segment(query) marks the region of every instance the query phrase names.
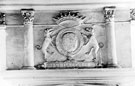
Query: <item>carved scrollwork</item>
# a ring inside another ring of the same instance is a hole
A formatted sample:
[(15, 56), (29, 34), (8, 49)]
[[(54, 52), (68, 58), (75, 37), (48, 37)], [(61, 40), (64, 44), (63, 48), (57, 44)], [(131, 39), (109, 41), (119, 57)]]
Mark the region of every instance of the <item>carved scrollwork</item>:
[(114, 17), (115, 9), (115, 7), (113, 6), (109, 7), (104, 7), (103, 11), (104, 9), (104, 17), (106, 21), (112, 21)]
[(5, 23), (5, 13), (0, 13), (0, 25), (4, 25)]
[(33, 23), (34, 17), (34, 10), (32, 9), (22, 9), (21, 12), (24, 19), (24, 24), (26, 24)]

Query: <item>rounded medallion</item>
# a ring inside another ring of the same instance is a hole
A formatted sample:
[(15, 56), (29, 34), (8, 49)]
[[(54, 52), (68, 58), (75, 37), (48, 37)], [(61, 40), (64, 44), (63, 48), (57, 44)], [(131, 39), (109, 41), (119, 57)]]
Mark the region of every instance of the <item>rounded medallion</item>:
[(56, 39), (56, 45), (57, 49), (59, 52), (59, 53), (64, 55), (69, 56), (76, 54), (81, 48), (83, 44), (83, 40), (82, 36), (80, 32), (74, 28), (67, 28), (62, 30), (61, 30), (57, 36)]

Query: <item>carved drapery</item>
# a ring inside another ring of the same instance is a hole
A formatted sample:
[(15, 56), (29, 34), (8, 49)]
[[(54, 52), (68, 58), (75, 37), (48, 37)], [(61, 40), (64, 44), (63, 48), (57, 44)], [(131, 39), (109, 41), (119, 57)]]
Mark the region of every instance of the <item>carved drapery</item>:
[(108, 67), (117, 67), (117, 60), (116, 49), (116, 45), (115, 32), (114, 23), (115, 7), (111, 6), (112, 7), (104, 7), (103, 12), (104, 10), (104, 15), (106, 23), (106, 27), (105, 25), (107, 33), (107, 48), (108, 60), (109, 58), (108, 63)]
[(23, 69), (34, 69), (34, 46), (33, 42), (34, 44), (33, 33), (33, 26), (34, 14), (34, 10), (32, 9), (22, 9), (21, 12), (24, 19), (24, 27), (25, 31), (24, 36), (25, 43), (24, 44), (24, 50), (25, 54), (24, 59), (24, 65)]
[(5, 13), (0, 13), (0, 46), (1, 44), (0, 49), (0, 56), (1, 54), (0, 63), (0, 71), (3, 71), (7, 69), (6, 66), (6, 31), (5, 18)]

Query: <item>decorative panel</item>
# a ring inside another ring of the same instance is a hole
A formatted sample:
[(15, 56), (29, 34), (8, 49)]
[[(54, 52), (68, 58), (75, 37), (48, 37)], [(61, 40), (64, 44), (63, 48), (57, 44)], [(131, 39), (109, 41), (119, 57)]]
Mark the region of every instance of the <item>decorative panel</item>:
[[(7, 28), (8, 35), (7, 36), (7, 64), (9, 69), (19, 69), (23, 66), (23, 42), (19, 43), (13, 42), (16, 41), (12, 38), (18, 39), (23, 41), (24, 40), (23, 37), (24, 31), (23, 33), (24, 28), (22, 26), (18, 26), (23, 23), (22, 20), (22, 18), (19, 13), (12, 13), (12, 16), (11, 13), (7, 13), (6, 20), (8, 22), (5, 22), (9, 25)], [(59, 11), (36, 11), (35, 15), (34, 26), (34, 51), (35, 57), (34, 61), (35, 65), (36, 66), (45, 62), (46, 61), (42, 50), (42, 46), (44, 42), (45, 38), (45, 29), (63, 29), (64, 27), (59, 26), (59, 24), (52, 19), (55, 15), (59, 13)], [(123, 14), (127, 17), (117, 16), (122, 12), (129, 12), (125, 10), (117, 11), (116, 9), (116, 14), (115, 18), (116, 22), (115, 23), (116, 37), (116, 45), (122, 47), (117, 48), (118, 63), (122, 66), (120, 67), (131, 67), (131, 58), (127, 58), (130, 57), (131, 57), (130, 46), (130, 34), (126, 33), (129, 32), (130, 32), (130, 23), (126, 21), (129, 15), (127, 14)], [(84, 28), (87, 26), (91, 27), (93, 28), (95, 37), (98, 43), (103, 43), (104, 45), (102, 49), (99, 49), (100, 53), (97, 55), (101, 54), (102, 55), (102, 59), (104, 64), (107, 64), (108, 60), (107, 55), (106, 36), (106, 32), (105, 25), (103, 21), (103, 16), (102, 11), (95, 11), (84, 10), (80, 11), (77, 12), (79, 12), (86, 17), (84, 20), (84, 24), (80, 25), (82, 26), (74, 27), (76, 28), (72, 27), (70, 28), (67, 26), (64, 28), (74, 29), (73, 28), (76, 30), (78, 27), (83, 28)], [(16, 46), (20, 46), (21, 45), (22, 47), (17, 50), (18, 51), (13, 51), (11, 52), (11, 50), (16, 50)], [(124, 42), (124, 39), (126, 36), (129, 41)], [(10, 36), (14, 33), (19, 35), (17, 36)], [(73, 31), (71, 31), (69, 32), (75, 33), (77, 33)], [(125, 21), (123, 22), (117, 22), (118, 21)], [(120, 18), (125, 20), (119, 20)], [(71, 36), (73, 36), (73, 34), (68, 35)], [(63, 36), (66, 38), (67, 35)], [(121, 33), (122, 30), (124, 34)], [(125, 54), (124, 52), (127, 50), (127, 51)], [(122, 40), (118, 40), (121, 39), (122, 37)], [(9, 53), (12, 53), (12, 55), (10, 54)], [(68, 25), (70, 26), (72, 24)], [(56, 37), (58, 38), (57, 35)], [(63, 31), (64, 33), (64, 30)], [(62, 34), (62, 31), (61, 32)], [(11, 45), (12, 44), (14, 45)], [(129, 46), (126, 46), (127, 45)], [(18, 53), (19, 52), (21, 53)], [(126, 59), (123, 59), (124, 58)]]

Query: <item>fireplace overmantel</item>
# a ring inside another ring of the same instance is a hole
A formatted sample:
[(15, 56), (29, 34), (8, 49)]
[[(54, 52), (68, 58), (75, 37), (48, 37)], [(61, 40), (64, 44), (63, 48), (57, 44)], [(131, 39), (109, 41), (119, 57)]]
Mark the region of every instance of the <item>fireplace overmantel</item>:
[(111, 1), (107, 0), (93, 1), (95, 0), (77, 0), (79, 1), (67, 0), (66, 1), (60, 0), (55, 1), (49, 0), (30, 0), (32, 1), (24, 0), (1, 0), (0, 3), (0, 54), (0, 79), (2, 79), (8, 83), (14, 86), (134, 86), (135, 84), (135, 42), (134, 37), (135, 31), (134, 26), (135, 28), (135, 2), (132, 0), (127, 1), (127, 0), (120, 1), (116, 0)]

